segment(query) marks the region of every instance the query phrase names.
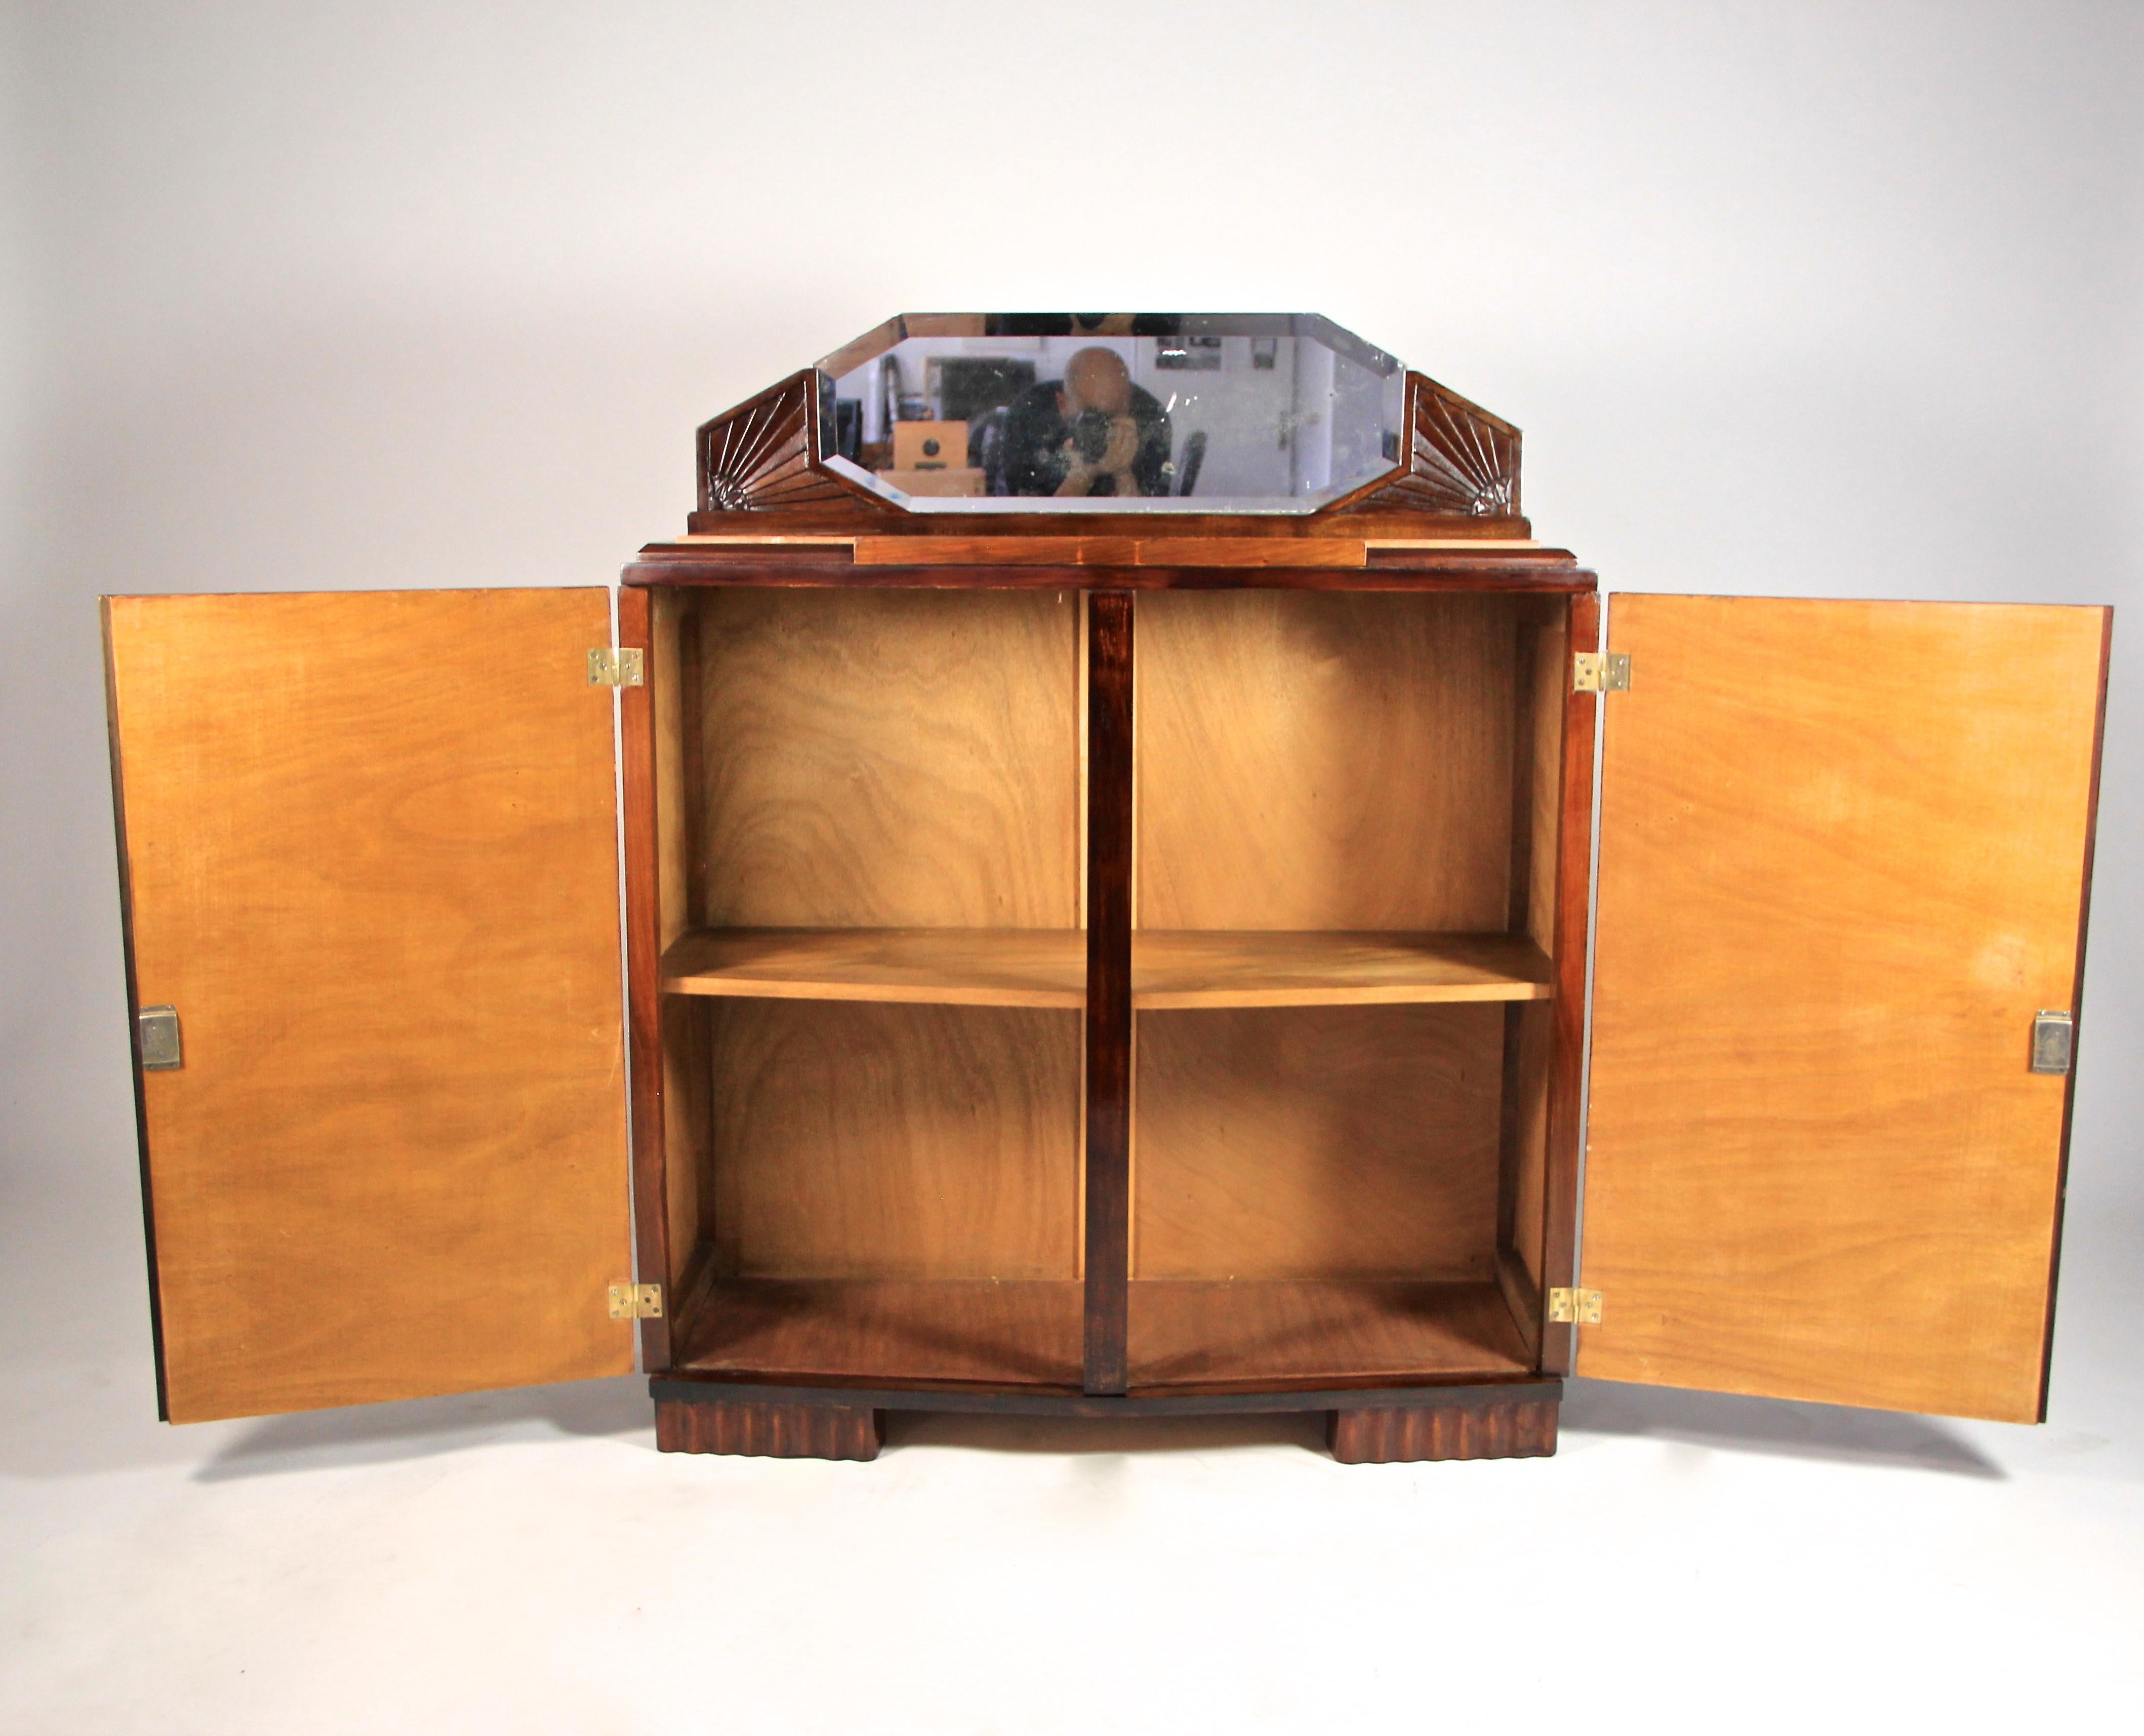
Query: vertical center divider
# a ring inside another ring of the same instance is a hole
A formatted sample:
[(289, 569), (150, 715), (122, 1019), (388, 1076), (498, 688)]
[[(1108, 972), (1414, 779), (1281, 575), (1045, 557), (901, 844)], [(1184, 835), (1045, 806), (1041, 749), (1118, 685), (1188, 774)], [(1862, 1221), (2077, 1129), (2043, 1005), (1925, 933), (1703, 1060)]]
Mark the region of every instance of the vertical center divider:
[(1089, 601), (1088, 805), (1084, 1386), (1089, 1394), (1121, 1394), (1127, 1387), (1131, 1056), (1131, 870), (1133, 841), (1133, 599), (1129, 592), (1095, 589)]

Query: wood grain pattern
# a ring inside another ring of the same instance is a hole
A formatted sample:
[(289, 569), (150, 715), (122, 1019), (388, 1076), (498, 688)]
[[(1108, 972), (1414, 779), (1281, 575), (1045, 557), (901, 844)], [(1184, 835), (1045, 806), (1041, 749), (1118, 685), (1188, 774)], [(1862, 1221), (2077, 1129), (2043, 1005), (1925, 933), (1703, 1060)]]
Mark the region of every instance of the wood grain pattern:
[(1143, 1278), (1489, 1277), (1494, 1267), (1503, 1012), (1495, 1004), (1233, 1009), (1139, 1014), (1137, 1276)]
[(1421, 374), (1408, 372), (1402, 417), (1408, 431), (1405, 467), (1395, 476), (1375, 481), (1332, 503), (1328, 512), (1357, 512), (1402, 508), (1428, 513), (1496, 519), (1515, 517), (1520, 511), (1521, 434), (1517, 429)]
[(2072, 1005), (2105, 610), (1625, 596), (1611, 612), (1610, 646), (1633, 656), (1632, 688), (1607, 703), (1583, 1282), (1605, 1291), (1606, 1321), (1581, 1333), (1581, 1374), (2017, 1421), (2037, 1416), (2066, 1080), (2027, 1070), (2034, 1011)]
[(1180, 535), (1142, 538), (1135, 543), (1133, 565), (1180, 568), (1283, 568), (1327, 567), (1341, 569), (1362, 568), (1367, 561), (1366, 543), (1341, 537), (1295, 539)]
[(658, 1400), (655, 1406), (657, 1445), (661, 1451), (866, 1461), (876, 1459), (884, 1438), (884, 1413), (869, 1407), (707, 1399), (694, 1401)]
[[(1576, 654), (1599, 649), (1599, 597), (1586, 593), (1569, 599), (1557, 683), (1561, 737), (1559, 812), (1556, 820), (1553, 959), (1555, 975), (1546, 1110), (1543, 1250), (1540, 1280), (1544, 1287), (1569, 1284), (1576, 1272), (1581, 1162), (1580, 1139), (1586, 1081), (1586, 994), (1591, 935), (1596, 728), (1601, 696), (1576, 693), (1560, 672)], [(1576, 1354), (1576, 1327), (1543, 1321), (1539, 1365), (1544, 1373), (1568, 1374)]]
[(1511, 605), (1493, 598), (1234, 592), (1140, 597), (1139, 920), (1142, 928), (1490, 932), (1505, 927), (1510, 860), (1513, 640)]
[(710, 591), (700, 596), (708, 921), (712, 926), (1070, 928), (1079, 924), (1078, 604), (1075, 593), (981, 594), (741, 590)]
[[(1563, 805), (1564, 700), (1571, 687), (1567, 624), (1560, 608), (1550, 621), (1520, 622), (1515, 759), (1524, 775), (1515, 781), (1510, 923), (1514, 932), (1526, 934), (1542, 955), (1544, 982), (1551, 975), (1558, 922), (1559, 841)], [(1506, 1015), (1504, 1142), (1498, 1245), (1515, 1257), (1526, 1282), (1506, 1287), (1528, 1337), (1536, 1342), (1543, 1323), (1544, 1256), (1546, 1242), (1550, 1105), (1556, 1053), (1553, 1007), (1513, 1007)], [(1584, 942), (1582, 922), (1574, 939), (1582, 956)], [(1518, 1300), (1521, 1289), (1531, 1293), (1531, 1302)]]
[[(680, 937), (663, 959), (662, 990), (673, 994), (1045, 1007), (1084, 1007), (1086, 936), (1078, 930), (914, 929), (745, 929), (699, 931)], [(1523, 936), (1140, 930), (1132, 935), (1132, 1005), (1139, 1009), (1532, 1000), (1547, 999), (1550, 960)]]
[(648, 1390), (656, 1402), (734, 1401), (820, 1405), (908, 1412), (1104, 1419), (1169, 1416), (1283, 1415), (1328, 1411), (1334, 1409), (1464, 1406), (1561, 1400), (1561, 1381), (1504, 1373), (1476, 1381), (1439, 1379), (1367, 1386), (1356, 1382), (1326, 1386), (1169, 1386), (1129, 1395), (1096, 1396), (1064, 1387), (936, 1382), (887, 1382), (866, 1379), (800, 1380), (714, 1371), (677, 1371), (650, 1379)]
[[(1556, 945), (1560, 866), (1558, 849), (1566, 796), (1562, 776), (1566, 743), (1565, 705), (1572, 688), (1569, 627), (1561, 605), (1555, 605), (1557, 618), (1535, 627), (1526, 682), (1519, 702), (1531, 712), (1526, 725), (1528, 773), (1522, 785), (1526, 803), (1517, 824), (1526, 830), (1524, 920), (1515, 925), (1530, 935), (1544, 953), (1553, 955)], [(1590, 791), (1591, 761), (1581, 768)]]
[(700, 511), (704, 513), (781, 513), (831, 509), (849, 515), (880, 515), (895, 510), (867, 490), (818, 469), (811, 452), (813, 425), (818, 412), (817, 383), (811, 370), (803, 370), (704, 424), (697, 431)]
[(713, 1118), (709, 1196), (716, 1270), (723, 1276), (782, 1277), (1072, 1278), (1077, 1270), (1080, 1034), (1078, 1016), (1068, 1011), (771, 999), (703, 1001), (710, 1023)]
[(1130, 1286), (1131, 1372), (1134, 1391), (1181, 1385), (1278, 1384), (1486, 1376), (1526, 1372), (1531, 1362), (1494, 1283), (1413, 1283), (1363, 1282), (1197, 1282), (1138, 1280)]
[(1382, 1407), (1337, 1410), (1332, 1413), (1327, 1441), (1335, 1459), (1347, 1464), (1432, 1461), (1553, 1456), (1556, 1451), (1559, 1404), (1552, 1399), (1434, 1407)]
[(854, 1378), (889, 1381), (928, 1381), (1079, 1389), (1081, 1371), (1082, 1287), (1076, 1281), (994, 1282), (981, 1281), (805, 1281), (722, 1280), (703, 1292), (683, 1332), (678, 1362), (681, 1368), (796, 1377)]
[(697, 932), (682, 937), (663, 958), (663, 988), (672, 994), (1084, 1009), (1085, 936), (1077, 930), (890, 929), (733, 929)]
[[(658, 943), (667, 949), (703, 915), (706, 874), (703, 792), (697, 718), (701, 714), (698, 603), (690, 593), (651, 593), (644, 689), (622, 689), (628, 708), (644, 690), (653, 738)], [(682, 1287), (703, 1237), (712, 1106), (709, 1098), (708, 1029), (702, 1009), (659, 1005), (659, 1089), (653, 1103), (636, 1114), (652, 1114), (662, 1155), (662, 1240), (667, 1266), (667, 1282), (673, 1295)], [(637, 979), (643, 966), (630, 955), (628, 965)], [(642, 1024), (635, 1019), (634, 1040), (643, 1040)]]
[(126, 822), (136, 993), (181, 1011), (185, 1066), (141, 1076), (170, 1416), (190, 1421), (619, 1373), (632, 1367), (632, 1332), (608, 1317), (606, 1289), (629, 1271), (612, 702), (585, 682), (587, 650), (610, 639), (608, 594), (588, 589), (109, 598), (105, 612)]
[[(653, 801), (654, 885), (658, 954), (695, 924), (695, 906), (702, 895), (692, 885), (701, 791), (692, 788), (686, 775), (699, 757), (692, 739), (699, 732), (687, 723), (699, 708), (687, 704), (687, 688), (697, 691), (697, 599), (692, 593), (659, 591), (636, 594), (637, 612), (646, 618), (638, 632), (647, 641), (642, 687), (621, 689), (623, 697), (647, 707), (650, 761), (648, 773)], [(622, 634), (628, 623), (621, 617)]]
[(1134, 565), (1138, 561), (1139, 539), (1126, 536), (1058, 535), (1032, 533), (975, 536), (893, 534), (858, 536), (853, 542), (853, 559), (859, 567), (1026, 566), (1112, 568)]
[(859, 566), (1030, 565), (1109, 568), (1136, 567), (1248, 568), (1360, 568), (1366, 564), (1367, 545), (1361, 538), (1228, 536), (1157, 537), (1030, 534), (979, 537), (887, 535), (855, 538), (853, 558)]
[(1095, 591), (1087, 599), (1087, 969), (1083, 1193), (1084, 1300), (1084, 1386), (1089, 1393), (1121, 1393), (1126, 1381), (1126, 1298), (1131, 1246), (1133, 851), (1134, 848), (1134, 613), (1130, 598), (1120, 591)]
[(1146, 930), (1133, 935), (1133, 1006), (1149, 1010), (1230, 1007), (1267, 1007), (1529, 1000), (1548, 997), (1549, 960), (1528, 939), (1508, 935), (1424, 935), (1323, 932)]
[[(643, 685), (620, 689), (618, 713), (627, 977), (628, 1080), (630, 1095), (635, 1282), (665, 1282), (675, 1294), (697, 1235), (698, 1165), (670, 1160), (667, 1149), (674, 1135), (665, 1101), (678, 1029), (664, 1015), (658, 976), (666, 892), (673, 909), (682, 901), (677, 872), (664, 873), (665, 809), (673, 827), (682, 806), (674, 778), (666, 795), (663, 774), (676, 766), (679, 718), (675, 707), (658, 707), (655, 697), (677, 687), (674, 607), (662, 635), (654, 624), (665, 603), (658, 593), (623, 591), (618, 602), (618, 643), (643, 651)], [(662, 1370), (669, 1362), (670, 1312), (638, 1322), (643, 1366)], [(673, 1262), (671, 1227), (674, 1218), (681, 1228)]]
[(1503, 1152), (1506, 1215), (1500, 1214), (1498, 1246), (1511, 1248), (1534, 1282), (1536, 1292), (1543, 1287), (1544, 1251), (1546, 1230), (1546, 1163), (1551, 1081), (1555, 1059), (1555, 1012), (1552, 1005), (1538, 1002), (1513, 1005), (1506, 1026)]
[[(651, 545), (623, 570), (628, 585), (720, 589), (950, 590), (1057, 593), (1075, 584), (1098, 582), (1084, 569), (1104, 566), (1111, 587), (1139, 593), (1250, 589), (1365, 594), (1558, 596), (1595, 592), (1597, 578), (1563, 556), (1496, 550), (1484, 556), (1403, 548), (1382, 553), (1373, 548), (1362, 568), (1308, 563), (1285, 567), (1118, 565), (1094, 561), (1090, 552), (1076, 563), (1020, 558), (990, 563), (945, 563), (920, 558), (911, 564), (853, 564), (844, 550), (797, 547), (762, 553), (701, 545)], [(937, 539), (913, 538), (920, 555)]]

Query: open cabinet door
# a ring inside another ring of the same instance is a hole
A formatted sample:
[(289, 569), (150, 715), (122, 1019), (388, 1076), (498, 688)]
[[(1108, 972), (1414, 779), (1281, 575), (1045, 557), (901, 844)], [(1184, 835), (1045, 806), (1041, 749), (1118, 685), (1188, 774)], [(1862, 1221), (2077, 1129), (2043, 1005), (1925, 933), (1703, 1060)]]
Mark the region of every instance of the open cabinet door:
[(587, 588), (107, 598), (105, 608), (107, 677), (161, 1407), (184, 1422), (630, 1371), (632, 1326), (610, 1317), (607, 1287), (630, 1280), (612, 695), (588, 683), (588, 650), (610, 643), (608, 592)]
[(1601, 1322), (1580, 1328), (1581, 1376), (2019, 1421), (2042, 1416), (2071, 1080), (2033, 1069), (2037, 1014), (2077, 1011), (2110, 612), (2099, 608), (1621, 596), (1610, 602), (1608, 648), (1630, 656), (1630, 686), (1606, 702), (1581, 1287), (1601, 1292)]

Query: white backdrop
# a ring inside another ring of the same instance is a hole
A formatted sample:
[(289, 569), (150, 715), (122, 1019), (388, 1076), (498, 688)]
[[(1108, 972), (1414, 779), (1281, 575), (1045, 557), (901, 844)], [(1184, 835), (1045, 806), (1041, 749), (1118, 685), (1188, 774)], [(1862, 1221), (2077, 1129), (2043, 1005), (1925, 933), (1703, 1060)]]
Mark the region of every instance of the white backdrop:
[[(2132, 603), (2144, 561), (2144, 9), (2133, 4), (1168, 5), (28, 5), (7, 13), (0, 295), (7, 677), (0, 685), (0, 1059), (7, 1474), (46, 1520), (40, 1562), (133, 1584), (142, 1533), (87, 1534), (66, 1514), (159, 1468), (197, 1491), (205, 1436), (153, 1430), (95, 608), (100, 591), (603, 583), (641, 542), (682, 528), (695, 424), (901, 309), (1139, 306), (1323, 311), (1525, 429), (1525, 503), (1540, 537), (1573, 548), (1616, 588)], [(2078, 1519), (2069, 1581), (2137, 1610), (2137, 1579), (2086, 1558), (2138, 1517), (2144, 1411), (2130, 1324), (2144, 1220), (2141, 1116), (2144, 632), (2117, 618), (2052, 1435), (2092, 1464), (2109, 1508)], [(1778, 1443), (1807, 1429), (1899, 1481), (1809, 1499), (1878, 1513), (1957, 1443), (2010, 1464), (1970, 1431), (1895, 1437), (1759, 1409), (1701, 1411), (1596, 1390), (1570, 1413), (1632, 1452), (1663, 1434)], [(76, 1606), (27, 1575), (13, 1594), (41, 1612), (24, 1704), (124, 1706)], [(1177, 1728), (1219, 1706), (1243, 1729), (1308, 1707), (1313, 1652), (1243, 1703), (1171, 1681)], [(367, 1428), (439, 1442), (494, 1415), (572, 1436), (578, 1399), (538, 1412), (445, 1409)], [(1351, 1574), (1366, 1560), (1318, 1555), (1318, 1527), (1388, 1526), (1359, 1482), (1300, 1538), (1308, 1561)], [(351, 1437), (218, 1435), (215, 1451), (330, 1455)], [(200, 1694), (205, 1727), (233, 1712), (184, 1648), (165, 1661)], [(937, 1729), (1057, 1728), (978, 1702)], [(1015, 1531), (1029, 1500), (1015, 1468), (984, 1456)], [(640, 1444), (631, 1396), (584, 1431)], [(1632, 1490), (1681, 1475), (1674, 1460), (1631, 1466)], [(1677, 1536), (1748, 1519), (1732, 1500)], [(795, 1535), (769, 1525), (769, 1559), (792, 1559)], [(412, 1728), (463, 1715), (418, 1699)], [(1107, 1562), (1098, 1596), (1134, 1595)]]

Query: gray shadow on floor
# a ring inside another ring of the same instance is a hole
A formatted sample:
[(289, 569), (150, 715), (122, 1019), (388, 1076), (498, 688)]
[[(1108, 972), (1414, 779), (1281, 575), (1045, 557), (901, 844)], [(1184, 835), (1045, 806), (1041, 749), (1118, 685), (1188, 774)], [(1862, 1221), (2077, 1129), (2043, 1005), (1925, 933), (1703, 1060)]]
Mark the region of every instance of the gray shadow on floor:
[[(644, 1376), (619, 1378), (330, 1410), (264, 1419), (194, 1471), (195, 1481), (209, 1483), (324, 1468), (411, 1461), (512, 1439), (621, 1438), (652, 1432), (652, 1412)], [(1913, 1415), (1576, 1379), (1567, 1383), (1560, 1422), (1562, 1434), (1655, 1438), (1732, 1451), (1928, 1471), (1998, 1481), (2005, 1470), (1939, 1420)], [(886, 1417), (886, 1450), (930, 1446), (990, 1452), (1079, 1455), (1197, 1453), (1282, 1445), (1324, 1455), (1326, 1412), (1098, 1418), (894, 1411)]]
[(262, 1421), (195, 1471), (195, 1481), (216, 1482), (267, 1475), (424, 1458), (510, 1438), (620, 1437), (653, 1431), (653, 1411), (644, 1376), (630, 1376), (505, 1391), (398, 1401), (288, 1415)]
[(1575, 1378), (1566, 1383), (1559, 1431), (1660, 1439), (1769, 1456), (1924, 1470), (1993, 1480), (2007, 1479), (2006, 1470), (1938, 1419), (1911, 1414)]
[(1248, 1447), (1288, 1446), (1325, 1454), (1326, 1411), (1189, 1416), (1060, 1417), (968, 1413), (893, 1411), (886, 1418), (885, 1451), (915, 1446), (953, 1447), (979, 1451), (1068, 1455), (1204, 1452)]

